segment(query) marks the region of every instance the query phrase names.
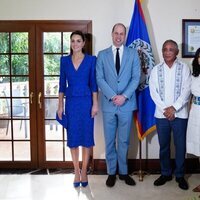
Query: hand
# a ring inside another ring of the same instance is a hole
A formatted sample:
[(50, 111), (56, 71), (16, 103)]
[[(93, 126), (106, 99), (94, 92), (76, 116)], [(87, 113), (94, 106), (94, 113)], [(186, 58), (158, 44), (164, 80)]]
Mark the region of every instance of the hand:
[(124, 104), (126, 100), (126, 98), (122, 95), (118, 95), (114, 96), (112, 100), (113, 102), (116, 106), (120, 106)]
[(58, 108), (57, 112), (58, 114), (59, 119), (62, 120), (62, 118), (63, 108)]
[(96, 117), (94, 116), (98, 114), (99, 108), (98, 110), (98, 105), (97, 104), (93, 104), (91, 114), (92, 118)]
[(168, 107), (164, 109), (164, 113), (163, 113), (166, 118), (171, 121), (175, 119), (175, 114), (176, 110), (173, 106), (169, 106), (171, 107)]

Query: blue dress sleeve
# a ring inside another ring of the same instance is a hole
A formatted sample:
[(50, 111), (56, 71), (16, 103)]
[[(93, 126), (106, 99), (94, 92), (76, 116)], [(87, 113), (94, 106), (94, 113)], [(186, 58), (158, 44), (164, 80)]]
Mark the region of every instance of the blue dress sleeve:
[(64, 57), (62, 56), (60, 60), (60, 73), (59, 88), (59, 93), (65, 93), (66, 87), (66, 73), (65, 68), (67, 63), (66, 62), (66, 57)]
[(96, 56), (92, 56), (91, 59), (91, 64), (90, 79), (90, 87), (92, 92), (97, 92), (98, 90), (96, 79)]

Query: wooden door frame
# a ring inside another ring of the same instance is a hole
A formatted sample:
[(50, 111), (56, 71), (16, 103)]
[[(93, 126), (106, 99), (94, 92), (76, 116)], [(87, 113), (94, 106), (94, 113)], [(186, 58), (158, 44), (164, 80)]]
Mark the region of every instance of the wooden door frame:
[[(35, 64), (35, 36), (34, 38), (35, 32), (35, 25), (22, 21), (7, 21), (3, 20), (5, 21), (0, 21), (0, 31), (3, 32), (28, 32), (29, 35), (31, 39), (29, 41), (29, 69), (29, 75), (32, 74), (29, 77), (29, 91), (33, 91), (34, 92), (36, 88), (33, 82), (35, 78), (34, 68)], [(37, 152), (34, 151), (37, 149), (37, 135), (35, 131), (36, 125), (35, 120), (33, 120), (35, 116), (35, 115), (34, 111), (33, 113), (30, 117), (30, 122), (32, 119), (33, 123), (30, 124), (30, 130), (33, 134), (30, 135), (31, 155), (31, 162), (27, 161), (14, 161), (14, 167), (13, 165), (13, 161), (1, 161), (0, 164), (0, 168), (35, 168), (37, 165)], [(31, 110), (34, 110), (35, 102), (34, 98), (33, 100), (33, 104), (30, 104), (30, 108), (30, 112), (32, 112)]]
[[(36, 63), (42, 67), (37, 67), (36, 74), (36, 78), (41, 77), (36, 81), (38, 84), (37, 92), (41, 91), (43, 95), (44, 89), (44, 82), (43, 77), (40, 76), (44, 74), (43, 71), (43, 51), (42, 53), (43, 47), (41, 41), (43, 41), (43, 32), (71, 32), (76, 30), (80, 30), (87, 34), (88, 38), (87, 39), (86, 46), (87, 44), (86, 49), (89, 49), (88, 53), (92, 53), (92, 44), (91, 40), (92, 28), (92, 22), (88, 20), (78, 21), (73, 21), (42, 21), (37, 25), (36, 32), (36, 39), (37, 37), (36, 44), (37, 48)], [(45, 140), (45, 133), (44, 126), (45, 128), (44, 119), (44, 110), (38, 116), (38, 125), (39, 127), (43, 127), (43, 129), (38, 129), (38, 135), (40, 135), (40, 137), (38, 137), (38, 147), (41, 151), (38, 152), (39, 163), (39, 167), (42, 168), (54, 168), (58, 167), (61, 168), (72, 167), (72, 162), (62, 161), (45, 161), (45, 155), (46, 155), (44, 142)], [(42, 104), (44, 108), (44, 100)]]
[[(39, 91), (44, 91), (44, 85), (43, 87), (44, 80), (40, 77), (43, 73), (43, 69), (42, 62), (43, 64), (42, 51), (42, 32), (55, 32), (59, 31), (70, 32), (77, 30), (80, 30), (86, 33), (87, 40), (86, 45), (87, 53), (92, 54), (92, 20), (16, 20), (0, 20), (0, 31), (5, 32), (23, 32), (27, 31), (29, 34), (29, 58), (30, 56), (29, 65), (29, 74), (31, 74), (31, 78), (29, 75), (29, 92), (34, 92), (33, 98), (33, 102), (30, 106), (30, 125), (31, 157), (31, 162), (27, 161), (0, 161), (0, 168), (57, 168), (57, 167), (61, 168), (72, 167), (72, 162), (56, 161), (44, 161), (45, 155), (45, 148), (44, 143), (45, 139), (44, 132), (44, 110), (38, 112), (38, 103), (37, 105)], [(41, 105), (44, 106), (44, 100)]]

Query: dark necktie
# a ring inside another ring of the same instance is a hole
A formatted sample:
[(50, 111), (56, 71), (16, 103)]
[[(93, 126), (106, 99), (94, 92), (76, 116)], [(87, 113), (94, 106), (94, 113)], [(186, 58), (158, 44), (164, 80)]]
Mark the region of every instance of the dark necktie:
[(119, 52), (119, 48), (116, 48), (117, 52), (116, 53), (116, 64), (115, 62), (116, 70), (117, 74), (119, 74), (120, 66), (120, 59)]

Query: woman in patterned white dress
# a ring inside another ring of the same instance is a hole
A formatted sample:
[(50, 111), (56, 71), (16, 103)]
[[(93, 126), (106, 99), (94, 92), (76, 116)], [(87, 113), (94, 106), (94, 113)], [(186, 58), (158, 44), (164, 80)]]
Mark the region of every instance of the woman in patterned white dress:
[[(196, 51), (194, 59), (192, 63), (193, 70), (192, 75), (192, 82), (191, 86), (192, 100), (191, 108), (188, 121), (187, 134), (187, 141), (186, 139), (187, 145), (187, 153), (195, 155), (199, 157), (200, 160), (200, 48)], [(199, 192), (200, 192), (200, 185), (199, 185), (192, 191)]]

